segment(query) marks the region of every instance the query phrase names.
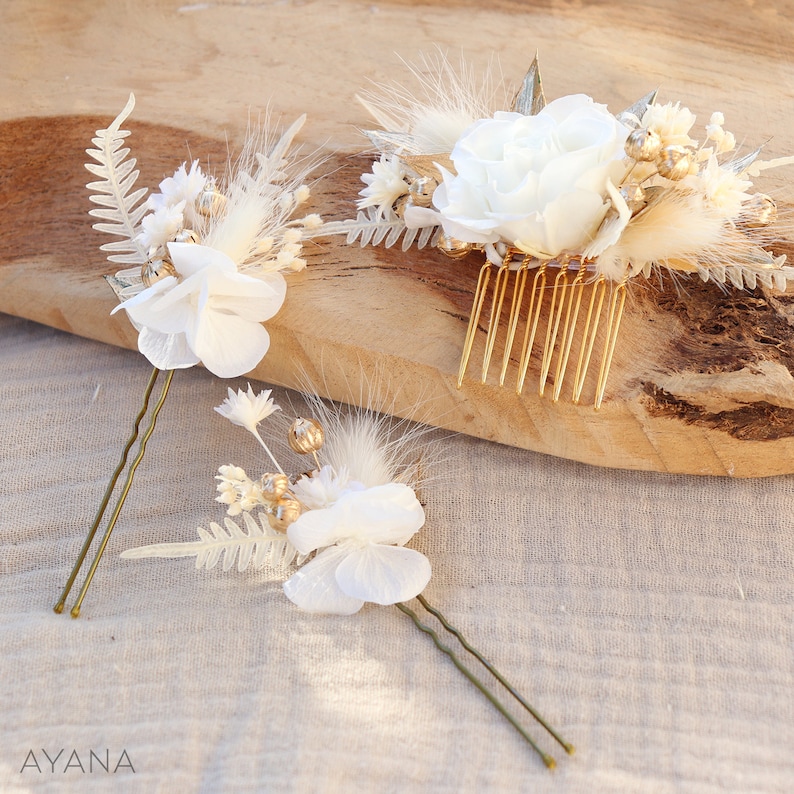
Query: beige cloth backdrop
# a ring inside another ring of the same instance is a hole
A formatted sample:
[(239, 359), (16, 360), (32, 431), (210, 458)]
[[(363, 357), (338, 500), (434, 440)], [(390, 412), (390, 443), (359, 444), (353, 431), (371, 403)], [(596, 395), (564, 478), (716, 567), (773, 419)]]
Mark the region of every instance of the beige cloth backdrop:
[[(248, 436), (211, 411), (225, 395), (225, 385), (201, 369), (180, 372), (79, 621), (51, 612), (135, 416), (150, 367), (141, 356), (0, 315), (0, 438), (0, 513), (2, 526), (0, 788), (5, 792), (117, 791), (572, 792), (790, 792), (794, 781), (794, 586), (793, 477), (735, 481), (598, 469), (462, 437), (434, 434), (448, 477), (426, 494), (428, 523), (414, 544), (431, 558), (434, 574), (426, 594), (579, 749), (551, 774), (488, 703), (396, 608), (367, 606), (356, 617), (334, 618), (303, 614), (283, 596), (277, 575), (195, 570), (192, 560), (124, 561), (118, 552), (141, 543), (193, 539), (196, 527), (224, 516), (214, 499), (214, 468), (228, 461), (258, 469), (262, 460)], [(91, 749), (115, 765), (124, 751), (135, 770), (87, 771)], [(87, 769), (63, 769), (73, 749)], [(42, 753), (63, 751), (53, 773)], [(31, 749), (43, 770), (31, 768)]]

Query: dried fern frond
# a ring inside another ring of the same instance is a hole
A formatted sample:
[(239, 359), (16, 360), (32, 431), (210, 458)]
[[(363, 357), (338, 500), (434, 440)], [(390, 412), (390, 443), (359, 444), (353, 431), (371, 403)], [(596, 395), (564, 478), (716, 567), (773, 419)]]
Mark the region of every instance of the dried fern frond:
[(346, 234), (346, 243), (351, 244), (358, 241), (361, 247), (382, 244), (388, 248), (393, 246), (402, 238), (401, 250), (406, 251), (415, 243), (418, 248), (423, 248), (429, 244), (434, 244), (439, 233), (439, 227), (433, 226), (418, 228), (408, 228), (402, 218), (377, 218), (377, 207), (369, 207), (365, 210), (359, 211), (355, 219), (327, 223), (305, 235), (312, 238), (331, 235)]
[(172, 558), (196, 556), (196, 569), (213, 569), (223, 554), (222, 570), (229, 571), (237, 560), (237, 571), (245, 571), (251, 563), (255, 571), (265, 568), (284, 569), (297, 559), (298, 564), (304, 559), (290, 542), (286, 535), (270, 528), (265, 514), (259, 514), (259, 524), (249, 513), (243, 513), (247, 533), (234, 521), (227, 517), (224, 521), (226, 531), (215, 522), (210, 522), (210, 532), (200, 527), (197, 530), (200, 540), (191, 542), (155, 544), (125, 550), (120, 556), (126, 559), (138, 559), (156, 557)]
[(85, 150), (97, 163), (86, 163), (86, 169), (101, 179), (88, 183), (87, 189), (98, 192), (88, 197), (90, 201), (101, 206), (89, 211), (90, 215), (102, 221), (93, 225), (96, 230), (123, 237), (124, 239), (102, 245), (100, 250), (114, 252), (108, 255), (109, 261), (124, 264), (143, 264), (146, 260), (146, 253), (136, 240), (138, 224), (147, 210), (145, 203), (141, 203), (147, 191), (145, 187), (131, 192), (139, 174), (135, 158), (126, 159), (130, 152), (130, 148), (122, 148), (125, 138), (131, 133), (120, 128), (135, 106), (134, 94), (130, 94), (127, 104), (107, 129), (96, 130), (96, 137), (91, 140), (97, 148)]

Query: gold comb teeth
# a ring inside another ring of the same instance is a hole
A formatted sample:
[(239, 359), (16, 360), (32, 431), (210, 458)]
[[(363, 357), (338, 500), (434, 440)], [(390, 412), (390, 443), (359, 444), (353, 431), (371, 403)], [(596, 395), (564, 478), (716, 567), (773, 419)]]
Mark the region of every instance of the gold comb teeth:
[(712, 113), (699, 141), (690, 136), (696, 117), (679, 103), (657, 104), (654, 90), (617, 115), (581, 93), (546, 101), (536, 56), (509, 109), (493, 107), (465, 68), (460, 76), (444, 58), (413, 71), (423, 89), (415, 96), (399, 85), (366, 95), (363, 104), (387, 130), (365, 133), (381, 153), (359, 194), (357, 219), (327, 224), (318, 234), (346, 233), (348, 242), (425, 247), (429, 243), (457, 261), (474, 250), (484, 252), (457, 374), (458, 387), (463, 388), (470, 365), (477, 364), (479, 380), (524, 393), (537, 374), (537, 393), (546, 399), (603, 404), (617, 351), (630, 280), (666, 271), (741, 289), (759, 284), (783, 290), (794, 277), (794, 269), (768, 248), (781, 239), (774, 200), (753, 189), (752, 179), (766, 169), (794, 163), (794, 157), (759, 161), (760, 150), (737, 154), (735, 135), (725, 130), (723, 113)]
[[(551, 376), (551, 399), (555, 402), (560, 399), (568, 372), (575, 367), (570, 395), (573, 403), (579, 404), (588, 373), (602, 316), (606, 316), (606, 331), (597, 379), (594, 406), (599, 408), (603, 400), (625, 304), (627, 277), (612, 288), (612, 298), (605, 304), (608, 279), (591, 271), (588, 259), (560, 257), (557, 261), (537, 260), (515, 249), (509, 249), (499, 267), (487, 260), (480, 271), (458, 373), (457, 386), (462, 388), (469, 365), (484, 307), (490, 303), (491, 309), (487, 322), (481, 377), (482, 384), (487, 382), (501, 327), (504, 331), (498, 386), (505, 386), (510, 363), (520, 342), (515, 387), (517, 394), (523, 393), (537, 338), (543, 338), (543, 346), (535, 358), (540, 360), (538, 394), (545, 397)], [(506, 294), (511, 296), (509, 314), (505, 325), (502, 321)], [(544, 306), (547, 310), (545, 332), (540, 324)], [(492, 279), (493, 285), (489, 302), (488, 293)], [(571, 359), (578, 342), (578, 355)], [(523, 322), (523, 335), (517, 331)]]

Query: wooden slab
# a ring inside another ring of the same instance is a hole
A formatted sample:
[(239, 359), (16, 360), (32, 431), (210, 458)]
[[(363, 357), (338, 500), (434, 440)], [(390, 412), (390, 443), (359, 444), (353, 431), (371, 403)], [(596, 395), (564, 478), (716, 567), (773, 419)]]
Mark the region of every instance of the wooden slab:
[[(369, 123), (352, 99), (366, 79), (406, 78), (393, 50), (410, 59), (437, 44), (464, 48), (478, 66), (485, 67), (490, 48), (499, 49), (506, 78), (519, 81), (536, 47), (541, 52), (547, 96), (584, 91), (618, 110), (659, 84), (663, 97), (682, 100), (705, 120), (713, 109), (724, 111), (728, 128), (751, 143), (766, 141), (769, 157), (794, 152), (792, 24), (786, 15), (740, 2), (648, 3), (640, 14), (629, 4), (498, 3), (481, 12), (474, 3), (428, 5), (406, 2), (231, 5), (149, 2), (121, 9), (77, 2), (64, 8), (19, 1), (4, 5), (0, 21), (9, 66), (0, 77), (0, 310), (113, 344), (134, 348), (136, 335), (124, 316), (108, 317), (116, 300), (100, 276), (114, 270), (96, 249), (105, 237), (89, 228), (84, 151), (95, 129), (106, 125), (134, 89), (139, 103), (127, 126), (142, 172), (139, 184), (153, 186), (190, 155), (221, 166), (226, 157), (225, 128), (234, 144), (245, 127), (248, 106), (268, 102), (290, 119), (305, 110), (311, 115), (304, 140), (329, 150), (329, 176), (315, 188), (316, 208), (328, 219), (351, 217), (366, 158), (356, 153), (365, 145), (356, 129)], [(398, 415), (412, 414), (418, 401), (423, 420), (481, 437), (599, 465), (673, 472), (759, 477), (794, 471), (794, 407), (791, 298), (762, 290), (728, 293), (696, 281), (636, 284), (631, 293), (602, 410), (539, 397), (530, 384), (520, 397), (512, 389), (468, 379), (460, 391), (454, 383), (479, 264), (476, 255), (455, 263), (436, 252), (350, 247), (330, 238), (318, 241), (305, 272), (292, 277), (286, 304), (269, 327), (274, 346), (252, 377), (295, 386), (303, 369), (330, 397), (355, 401), (377, 371), (382, 400)], [(764, 188), (781, 188), (787, 175), (780, 172)], [(474, 350), (482, 356), (482, 332)]]

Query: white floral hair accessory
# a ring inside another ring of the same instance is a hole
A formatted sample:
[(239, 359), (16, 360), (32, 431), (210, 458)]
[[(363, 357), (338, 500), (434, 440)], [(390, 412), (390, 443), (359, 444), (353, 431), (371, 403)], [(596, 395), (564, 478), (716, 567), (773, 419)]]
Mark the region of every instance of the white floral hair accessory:
[[(694, 138), (695, 115), (679, 103), (657, 104), (655, 90), (618, 115), (581, 93), (546, 101), (536, 57), (509, 108), (492, 106), (486, 91), (465, 68), (459, 73), (442, 57), (413, 70), (423, 88), (418, 96), (402, 86), (381, 86), (361, 99), (382, 129), (365, 132), (380, 154), (369, 173), (363, 174), (357, 219), (326, 224), (324, 233), (345, 233), (348, 243), (418, 246), (432, 244), (454, 259), (478, 250), (484, 257), (458, 372), (458, 388), (462, 386), (480, 323), (487, 316), (481, 379), (485, 384), (498, 339), (501, 346), (500, 385), (504, 385), (511, 359), (518, 359), (515, 388), (521, 394), (537, 338), (542, 340), (538, 386), (541, 396), (551, 379), (554, 400), (560, 397), (564, 383), (572, 380), (571, 399), (580, 402), (600, 329), (603, 346), (594, 393), (595, 407), (602, 404), (629, 283), (657, 272), (696, 276), (732, 288), (785, 289), (794, 271), (775, 250), (791, 226), (780, 221), (774, 199), (754, 188), (752, 180), (765, 170), (794, 162), (794, 156), (763, 162), (759, 149), (738, 152), (735, 135), (725, 130), (723, 113), (713, 113), (698, 139)], [(506, 324), (499, 325), (505, 301), (510, 307)]]
[(306, 263), (300, 255), (304, 230), (319, 224), (318, 215), (294, 216), (309, 196), (306, 162), (290, 156), (290, 146), (306, 120), (304, 114), (276, 141), (269, 140), (268, 130), (253, 130), (229, 176), (221, 183), (203, 172), (198, 162), (184, 163), (144, 203), (145, 189), (133, 190), (138, 173), (127, 149), (122, 147), (129, 133), (120, 128), (135, 106), (132, 94), (126, 107), (106, 130), (99, 130), (89, 153), (97, 162), (85, 166), (100, 179), (87, 186), (96, 193), (89, 198), (101, 207), (89, 213), (100, 220), (94, 228), (123, 238), (102, 246), (110, 261), (135, 266), (117, 273), (112, 283), (123, 301), (112, 313), (124, 309), (139, 332), (139, 350), (159, 369), (187, 368), (201, 362), (218, 377), (230, 378), (248, 372), (266, 355), (270, 338), (261, 324), (279, 311), (286, 295), (284, 274), (302, 269)]
[[(165, 371), (164, 385), (156, 402), (99, 547), (71, 613), (76, 618), (107, 543), (170, 388), (174, 371), (200, 364), (222, 379), (239, 376), (254, 368), (269, 350), (270, 338), (263, 324), (279, 311), (286, 296), (286, 275), (305, 268), (301, 245), (307, 231), (322, 226), (320, 216), (298, 212), (311, 193), (305, 181), (317, 158), (297, 157), (293, 142), (306, 120), (303, 114), (277, 138), (265, 123), (251, 126), (239, 158), (229, 166), (223, 179), (206, 174), (197, 161), (182, 164), (146, 199), (147, 188), (134, 188), (139, 172), (125, 142), (130, 133), (120, 127), (136, 105), (132, 93), (124, 109), (106, 129), (98, 130), (87, 153), (95, 160), (85, 166), (97, 179), (88, 183), (95, 229), (121, 238), (101, 246), (111, 262), (130, 266), (107, 279), (122, 302), (111, 313), (124, 309), (138, 331), (138, 350), (155, 366), (144, 394), (143, 404), (84, 544), (54, 611), (60, 613), (88, 552), (140, 430), (158, 377)], [(273, 409), (268, 400), (251, 396), (249, 404), (241, 394), (230, 417), (252, 430)]]
[(260, 434), (258, 424), (281, 409), (273, 403), (269, 389), (255, 396), (249, 384), (248, 392), (229, 390), (227, 399), (216, 410), (231, 422), (248, 430), (259, 442), (277, 471), (267, 471), (254, 480), (238, 465), (222, 465), (219, 470), (216, 500), (226, 506), (225, 529), (215, 522), (198, 529), (198, 541), (163, 543), (128, 549), (120, 555), (127, 559), (196, 557), (196, 568), (211, 570), (222, 560), (222, 570), (271, 570), (288, 575), (282, 586), (286, 597), (305, 612), (351, 617), (367, 603), (396, 607), (413, 621), (516, 729), (551, 769), (557, 763), (542, 749), (490, 689), (407, 603), (415, 598), (426, 611), (437, 618), (445, 630), (457, 638), (464, 650), (481, 663), (569, 754), (575, 751), (523, 698), (485, 658), (422, 595), (432, 575), (429, 559), (408, 545), (425, 524), (425, 512), (416, 494), (423, 450), (419, 443), (426, 428), (392, 421), (367, 409), (342, 413), (309, 394), (309, 401), (322, 420), (297, 418), (286, 433), (290, 448), (298, 454), (314, 456), (315, 468), (306, 474), (287, 475)]

